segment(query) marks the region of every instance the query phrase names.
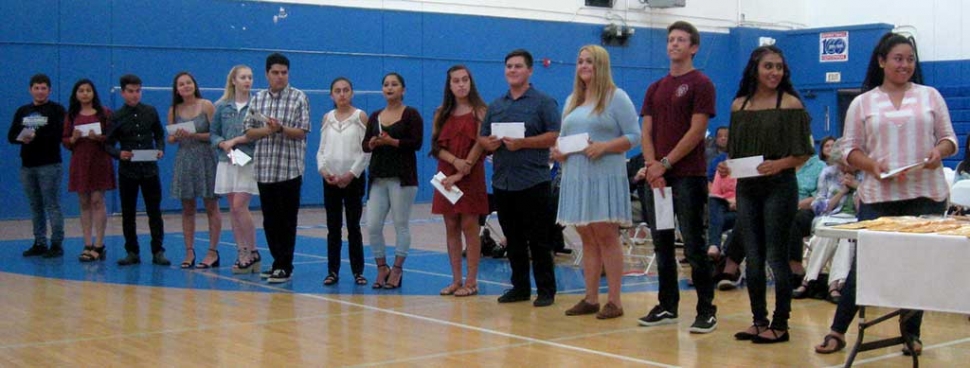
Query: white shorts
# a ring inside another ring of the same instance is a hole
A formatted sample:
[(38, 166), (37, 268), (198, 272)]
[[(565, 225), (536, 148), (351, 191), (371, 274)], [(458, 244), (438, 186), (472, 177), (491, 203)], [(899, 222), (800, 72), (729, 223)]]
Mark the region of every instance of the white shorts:
[(254, 164), (251, 163), (241, 167), (226, 161), (220, 161), (217, 166), (217, 170), (214, 190), (216, 194), (241, 193), (248, 193), (254, 195), (258, 195), (258, 190), (254, 175)]

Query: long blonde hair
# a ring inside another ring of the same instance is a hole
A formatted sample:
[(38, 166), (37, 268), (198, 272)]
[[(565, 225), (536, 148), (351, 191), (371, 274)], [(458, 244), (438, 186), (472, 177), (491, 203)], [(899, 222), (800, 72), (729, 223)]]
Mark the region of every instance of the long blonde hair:
[(227, 76), (225, 89), (223, 94), (217, 102), (222, 101), (228, 102), (232, 102), (235, 98), (235, 87), (233, 81), (238, 71), (244, 68), (252, 70), (249, 66), (239, 64), (233, 67)]
[(600, 115), (606, 108), (616, 89), (611, 73), (611, 68), (609, 54), (603, 47), (596, 45), (586, 45), (579, 49), (579, 55), (584, 51), (589, 52), (592, 56), (594, 68), (593, 85), (589, 86), (580, 78), (577, 69), (574, 81), (572, 96), (565, 110), (566, 116), (576, 108), (586, 103), (586, 92), (587, 88), (593, 88), (593, 98), (597, 100), (593, 112)]

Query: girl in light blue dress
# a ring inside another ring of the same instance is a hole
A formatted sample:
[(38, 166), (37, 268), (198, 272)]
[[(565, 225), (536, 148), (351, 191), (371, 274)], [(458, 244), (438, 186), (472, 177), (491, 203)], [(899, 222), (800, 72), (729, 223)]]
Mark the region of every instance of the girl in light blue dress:
[[(562, 163), (562, 178), (557, 223), (575, 226), (583, 242), (583, 257), (586, 292), (585, 298), (566, 311), (566, 315), (596, 314), (599, 319), (617, 318), (623, 315), (620, 293), (623, 263), (623, 256), (618, 237), (620, 225), (631, 223), (631, 205), (624, 153), (639, 144), (641, 133), (635, 109), (628, 95), (614, 84), (611, 74), (609, 56), (606, 50), (597, 45), (587, 45), (580, 49), (573, 92), (569, 97), (564, 111), (560, 139), (584, 133), (588, 134), (588, 146), (577, 152), (563, 152), (558, 144), (552, 150), (552, 158)], [(608, 290), (608, 303), (600, 310), (598, 292), (602, 267), (606, 271)]]

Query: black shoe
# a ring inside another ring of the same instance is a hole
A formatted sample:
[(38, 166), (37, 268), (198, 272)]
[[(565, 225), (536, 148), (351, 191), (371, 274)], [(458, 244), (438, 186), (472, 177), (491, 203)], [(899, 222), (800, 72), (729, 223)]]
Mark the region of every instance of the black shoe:
[(126, 266), (130, 265), (139, 264), (141, 263), (139, 255), (135, 253), (127, 253), (126, 257), (121, 259), (116, 262), (120, 266)]
[(287, 282), (291, 280), (291, 273), (282, 269), (278, 269), (272, 272), (274, 273), (267, 279), (267, 283), (274, 284), (279, 283), (283, 283)]
[(41, 256), (47, 253), (48, 249), (46, 245), (41, 243), (34, 243), (32, 246), (23, 252), (22, 251), (22, 256), (25, 257)]
[(554, 252), (556, 254), (566, 254), (566, 255), (574, 253), (572, 249), (565, 248), (555, 249)]
[(702, 313), (697, 316), (694, 323), (690, 326), (689, 331), (691, 333), (706, 334), (714, 331), (717, 327), (716, 308), (713, 311)]
[(63, 256), (63, 249), (60, 244), (54, 244), (40, 257), (45, 258), (58, 258)]
[(498, 298), (498, 303), (510, 303), (515, 302), (526, 301), (530, 300), (531, 296), (530, 291), (520, 291), (513, 289), (508, 289), (503, 295)]
[(152, 263), (156, 265), (164, 266), (168, 266), (172, 264), (171, 263), (165, 256), (164, 251), (159, 251), (153, 255)]
[(718, 290), (725, 291), (733, 290), (739, 287), (742, 282), (743, 277), (740, 271), (739, 271), (733, 275), (729, 275), (725, 274), (721, 280), (717, 282), (717, 286)]
[(790, 340), (790, 335), (786, 329), (779, 335), (778, 330), (772, 329), (767, 330), (770, 331), (775, 338), (766, 338), (759, 335), (752, 336), (751, 342), (755, 344), (772, 344), (777, 343), (786, 342)]
[(275, 270), (271, 268), (263, 271), (259, 274), (261, 279), (267, 279), (271, 277), (275, 271)]
[(647, 327), (668, 324), (677, 323), (677, 313), (664, 310), (662, 306), (657, 305), (645, 316), (640, 318), (638, 321), (639, 325)]
[(533, 307), (545, 307), (550, 306), (554, 303), (555, 299), (555, 295), (541, 295), (541, 294), (537, 296), (537, 299), (533, 303)]

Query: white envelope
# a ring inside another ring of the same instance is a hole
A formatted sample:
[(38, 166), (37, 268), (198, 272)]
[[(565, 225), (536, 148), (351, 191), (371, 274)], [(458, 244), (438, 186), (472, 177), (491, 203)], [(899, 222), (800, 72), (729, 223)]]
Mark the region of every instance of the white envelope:
[(434, 188), (453, 204), (455, 204), (463, 195), (463, 193), (457, 186), (453, 185), (450, 191), (446, 190), (442, 182), (446, 177), (443, 173), (439, 171), (432, 179), (430, 182)]
[[(672, 187), (666, 187), (661, 189), (657, 188), (652, 188), (655, 212), (656, 230), (667, 230), (674, 229), (674, 209), (672, 199)], [(663, 191), (663, 196), (661, 196), (661, 190)]]
[(232, 164), (239, 166), (244, 166), (252, 160), (250, 156), (244, 152), (238, 149), (233, 149), (228, 155), (229, 158)]
[(887, 172), (880, 173), (880, 179), (885, 179), (897, 176), (905, 172), (918, 169), (923, 167), (928, 160), (929, 159), (925, 159), (918, 162), (893, 169)]
[(24, 127), (18, 135), (16, 139), (17, 141), (24, 142), (28, 137), (32, 137), (35, 133), (35, 129)]
[(764, 157), (760, 155), (758, 156), (754, 156), (742, 158), (725, 160), (724, 161), (731, 171), (730, 176), (738, 179), (743, 178), (762, 176), (762, 174), (758, 172), (757, 167), (764, 162)]
[(75, 130), (80, 131), (83, 137), (88, 137), (89, 132), (93, 131), (96, 135), (101, 135), (102, 133), (100, 122), (95, 122), (93, 123), (79, 125), (75, 126)]
[(499, 139), (506, 137), (518, 139), (525, 138), (525, 122), (502, 122), (500, 123), (491, 123), (491, 134)]
[(589, 133), (580, 133), (557, 138), (557, 143), (558, 149), (563, 155), (582, 151), (589, 146)]
[(193, 122), (184, 122), (182, 123), (166, 125), (167, 132), (171, 135), (176, 133), (179, 128), (191, 134), (196, 133), (195, 126)]
[(258, 111), (251, 109), (250, 108), (251, 115), (254, 120), (264, 123), (264, 124), (269, 122), (269, 118)]
[(130, 161), (135, 162), (149, 162), (158, 160), (158, 150), (148, 149), (150, 150), (133, 150), (131, 151), (133, 155)]

